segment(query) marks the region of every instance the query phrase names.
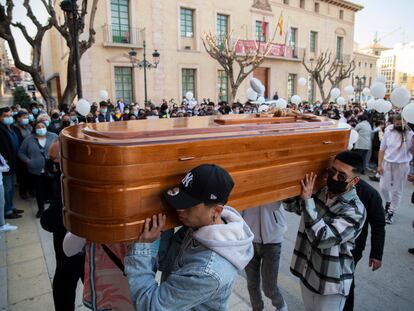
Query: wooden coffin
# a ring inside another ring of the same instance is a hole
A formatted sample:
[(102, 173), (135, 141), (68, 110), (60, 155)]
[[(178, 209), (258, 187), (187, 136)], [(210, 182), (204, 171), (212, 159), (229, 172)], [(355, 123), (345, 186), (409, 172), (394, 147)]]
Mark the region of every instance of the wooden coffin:
[(334, 121), (322, 119), (307, 119), (299, 117), (258, 117), (254, 115), (235, 115), (217, 117), (199, 117), (119, 122), (114, 123), (82, 124), (64, 129), (60, 135), (62, 158), (64, 210), (65, 226), (73, 233), (98, 243), (110, 243), (135, 240), (141, 231), (145, 218), (160, 212), (166, 213), (169, 228), (178, 224), (173, 210), (164, 204), (161, 198), (162, 191), (179, 182), (187, 170), (204, 163), (214, 163), (228, 170), (235, 181), (235, 186), (228, 204), (240, 210), (299, 195), (301, 190), (300, 181), (306, 173), (313, 171), (321, 176), (335, 154), (348, 147), (349, 129), (338, 128)]

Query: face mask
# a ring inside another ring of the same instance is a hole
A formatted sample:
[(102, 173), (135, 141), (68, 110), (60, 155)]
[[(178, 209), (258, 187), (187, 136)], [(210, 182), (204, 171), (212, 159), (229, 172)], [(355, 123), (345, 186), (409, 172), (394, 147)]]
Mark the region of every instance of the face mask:
[(3, 119), (3, 123), (7, 126), (8, 126), (14, 123), (14, 121), (13, 117), (6, 117)]
[(28, 119), (25, 118), (21, 120), (20, 123), (22, 125), (28, 125), (29, 123), (29, 119)]
[(344, 181), (339, 181), (335, 180), (331, 177), (328, 177), (327, 182), (328, 191), (333, 194), (340, 194), (346, 192), (347, 190), (348, 183)]
[(76, 121), (77, 119), (77, 117), (76, 116), (72, 116), (69, 118), (73, 121)]
[(134, 115), (138, 115), (138, 111), (137, 110), (133, 110), (132, 112)]
[(101, 109), (101, 112), (102, 114), (106, 114), (107, 113), (107, 109)]
[(38, 108), (33, 108), (32, 111), (33, 114), (37, 115), (39, 112)]
[(129, 110), (125, 110), (124, 112), (125, 114), (129, 114)]
[(13, 116), (17, 115), (18, 112), (17, 111), (13, 111), (12, 114)]
[(31, 114), (30, 113), (28, 117), (29, 121), (33, 121), (34, 120), (34, 116)]
[(45, 128), (40, 128), (35, 130), (36, 134), (36, 135), (41, 136), (45, 136), (47, 132), (47, 129)]
[(44, 120), (43, 122), (47, 128), (48, 126), (49, 128), (50, 122), (48, 120)]

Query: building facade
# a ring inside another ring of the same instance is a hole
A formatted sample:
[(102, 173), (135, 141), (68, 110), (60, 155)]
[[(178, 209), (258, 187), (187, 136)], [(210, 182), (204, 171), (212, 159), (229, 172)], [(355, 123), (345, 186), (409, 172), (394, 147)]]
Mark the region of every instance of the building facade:
[[(316, 101), (320, 97), (315, 84), (309, 78), (309, 82), (304, 88), (297, 84), (299, 77), (309, 77), (301, 62), (303, 55), (317, 56), (320, 51), (330, 50), (338, 58), (351, 59), (353, 55), (354, 23), (355, 15), (363, 7), (345, 0), (242, 0), (238, 1), (214, 0), (207, 1), (195, 0), (164, 1), (159, 0), (102, 0), (99, 4), (95, 20), (96, 37), (95, 44), (83, 55), (81, 62), (84, 97), (91, 101), (97, 101), (99, 90), (106, 89), (113, 100), (122, 98), (128, 102), (133, 101), (144, 102), (144, 77), (142, 69), (134, 68), (128, 55), (131, 49), (135, 50), (140, 61), (143, 56), (143, 40), (146, 42), (147, 60), (152, 61), (151, 55), (155, 49), (161, 53), (159, 67), (147, 71), (148, 98), (157, 104), (163, 99), (180, 99), (189, 91), (193, 92), (197, 99), (226, 100), (229, 92), (228, 78), (218, 63), (207, 54), (201, 39), (204, 32), (212, 32), (219, 37), (232, 31), (232, 37), (238, 40), (241, 48), (255, 42), (268, 40), (274, 36), (272, 43), (272, 51), (261, 66), (251, 74), (261, 80), (265, 86), (267, 97), (272, 97), (276, 90), (281, 97), (287, 98), (297, 93), (304, 100)], [(63, 89), (66, 84), (67, 49), (63, 40), (56, 32), (51, 31), (47, 34), (53, 37), (48, 39), (50, 51), (43, 54), (43, 72), (48, 81), (59, 79), (59, 88)], [(246, 79), (239, 88), (236, 98), (244, 102), (249, 79)], [(276, 26), (282, 23), (282, 34)], [(341, 87), (351, 83), (350, 78)]]
[(414, 42), (405, 44), (398, 44), (392, 49), (381, 52), (379, 63), (378, 62), (380, 74), (386, 77), (387, 96), (391, 94), (394, 84), (396, 84), (407, 89), (414, 99)]
[(376, 81), (377, 73), (377, 62), (379, 57), (372, 54), (365, 53), (358, 51), (354, 51), (353, 56), (354, 54), (355, 69), (351, 76), (351, 80), (355, 90), (355, 98), (358, 102), (361, 101), (365, 101), (366, 99), (362, 93), (362, 90), (366, 87), (370, 87)]

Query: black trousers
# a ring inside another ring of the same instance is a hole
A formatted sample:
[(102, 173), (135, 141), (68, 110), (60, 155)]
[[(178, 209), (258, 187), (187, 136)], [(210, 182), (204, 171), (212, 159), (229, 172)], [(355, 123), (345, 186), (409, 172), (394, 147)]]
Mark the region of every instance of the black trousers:
[(53, 238), (56, 260), (56, 269), (53, 281), (53, 296), (55, 308), (56, 311), (74, 311), (75, 309), (76, 290), (79, 279), (83, 282), (84, 274), (84, 267), (85, 255), (77, 255), (70, 257), (66, 256), (63, 251), (63, 241), (65, 234), (64, 232), (61, 233), (54, 233)]
[[(355, 278), (353, 277), (352, 283), (351, 285), (349, 294), (345, 303), (343, 311), (353, 311), (354, 307), (354, 296), (355, 282)], [(355, 256), (355, 253), (354, 255), (355, 269), (359, 260), (361, 259), (362, 255), (358, 256)]]
[(17, 182), (19, 186), (19, 194), (21, 197), (29, 194), (33, 194), (34, 190), (33, 186), (34, 184), (32, 181), (32, 176), (28, 171), (25, 163), (18, 159), (17, 164)]
[(43, 211), (45, 202), (48, 197), (48, 193), (50, 182), (50, 180), (46, 178), (44, 174), (39, 175), (30, 175), (32, 176), (32, 180), (34, 184), (35, 192), (36, 199), (39, 211)]

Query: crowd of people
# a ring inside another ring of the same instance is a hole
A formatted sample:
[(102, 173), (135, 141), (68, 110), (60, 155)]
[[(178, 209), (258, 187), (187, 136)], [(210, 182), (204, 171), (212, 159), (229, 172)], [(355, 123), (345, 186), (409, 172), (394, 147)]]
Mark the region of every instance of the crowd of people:
[[(371, 235), (371, 247), (369, 263), (373, 270), (380, 269), (385, 237), (385, 223), (392, 224), (400, 203), (405, 182), (408, 178), (414, 181), (414, 176), (409, 175), (413, 148), (413, 132), (396, 110), (386, 116), (367, 109), (362, 104), (344, 105), (314, 103), (290, 104), (288, 109), (335, 119), (350, 125), (360, 135), (352, 151), (345, 151), (337, 155), (327, 174), (327, 186), (315, 194), (313, 189), (316, 176), (312, 173), (303, 178), (301, 196), (246, 210), (240, 214), (226, 204), (234, 185), (232, 178), (224, 169), (214, 165), (202, 165), (191, 170), (179, 185), (174, 186), (164, 194), (166, 200), (174, 208), (184, 226), (177, 231), (163, 231), (165, 215), (156, 215), (146, 220), (144, 230), (136, 243), (107, 245), (94, 243), (67, 232), (63, 224), (60, 178), (58, 135), (65, 128), (82, 122), (93, 123), (126, 121), (153, 118), (171, 118), (228, 114), (245, 114), (257, 112), (258, 106), (249, 102), (229, 104), (225, 102), (215, 103), (206, 98), (200, 102), (184, 99), (179, 105), (172, 99), (157, 105), (150, 103), (141, 106), (137, 103), (127, 104), (121, 99), (115, 104), (108, 100), (92, 104), (90, 113), (85, 116), (78, 115), (76, 106), (47, 112), (44, 105), (34, 102), (26, 109), (16, 106), (0, 108), (0, 208), (0, 231), (13, 231), (18, 227), (5, 223), (7, 219), (21, 218), (24, 211), (14, 206), (15, 184), (23, 201), (35, 197), (38, 209), (36, 217), (40, 218), (44, 229), (53, 233), (57, 265), (53, 282), (53, 296), (56, 310), (74, 310), (76, 288), (79, 278), (84, 282), (84, 304), (93, 310), (226, 310), (237, 272), (246, 270), (248, 290), (253, 310), (264, 310), (262, 290), (277, 310), (287, 311), (288, 307), (277, 282), (280, 257), (284, 233), (287, 229), (285, 211), (297, 213), (301, 218), (290, 271), (300, 279), (302, 296), (306, 310), (353, 310), (353, 277), (356, 263), (361, 259), (370, 227)], [(379, 181), (382, 196), (359, 176), (370, 173), (372, 181)], [(155, 279), (156, 270), (163, 272), (160, 285)]]

